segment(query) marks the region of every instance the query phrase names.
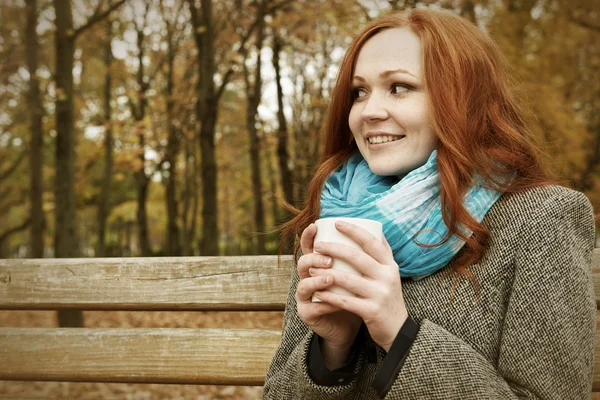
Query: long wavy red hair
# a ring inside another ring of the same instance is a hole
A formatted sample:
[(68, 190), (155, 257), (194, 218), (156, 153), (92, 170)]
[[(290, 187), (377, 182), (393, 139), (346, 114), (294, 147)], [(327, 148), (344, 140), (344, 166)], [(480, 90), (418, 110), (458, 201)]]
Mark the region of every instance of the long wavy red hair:
[[(297, 211), (296, 217), (283, 225), (282, 245), (295, 241), (294, 252), (298, 250), (299, 242), (295, 240), (308, 225), (319, 217), (320, 197), (323, 186), (329, 175), (343, 164), (357, 148), (348, 124), (348, 116), (353, 103), (351, 82), (357, 57), (363, 45), (369, 38), (386, 29), (408, 27), (420, 37), (422, 46), (422, 59), (424, 82), (429, 98), (431, 125), (438, 137), (437, 156), (437, 168), (440, 176), (442, 214), (449, 231), (445, 241), (455, 234), (467, 242), (461, 256), (451, 264), (457, 279), (462, 273), (474, 278), (467, 268), (482, 259), (489, 235), (486, 229), (469, 214), (461, 200), (476, 174), (489, 186), (506, 193), (513, 193), (552, 182), (543, 166), (542, 156), (524, 119), (523, 112), (504, 68), (500, 50), (488, 36), (470, 22), (450, 12), (426, 9), (414, 9), (378, 18), (366, 26), (351, 43), (342, 62), (321, 134), (324, 141), (324, 150), (308, 189), (307, 199), (303, 209)], [(466, 236), (460, 225), (471, 231), (472, 235)]]

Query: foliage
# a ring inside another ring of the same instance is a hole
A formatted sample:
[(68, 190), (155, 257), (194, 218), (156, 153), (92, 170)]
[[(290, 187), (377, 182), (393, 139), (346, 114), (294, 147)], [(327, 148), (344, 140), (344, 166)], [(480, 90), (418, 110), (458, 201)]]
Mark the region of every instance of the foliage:
[[(200, 123), (195, 106), (199, 91), (196, 44), (192, 25), (187, 0), (128, 0), (123, 7), (81, 33), (76, 41), (73, 96), (77, 154), (75, 181), (81, 250), (84, 255), (93, 256), (98, 238), (96, 210), (100, 201), (105, 159), (104, 139), (109, 126), (114, 139), (107, 236), (106, 240), (110, 255), (138, 255), (136, 170), (143, 170), (150, 182), (146, 200), (150, 242), (153, 254), (165, 254), (168, 216), (166, 211), (167, 181), (173, 177), (181, 242), (189, 241), (185, 254), (198, 254), (202, 228), (202, 207), (198, 133)], [(212, 1), (215, 35), (216, 86), (228, 79), (220, 98), (215, 142), (218, 173), (219, 233), (222, 254), (252, 253), (255, 230), (249, 144), (246, 122), (247, 98), (242, 65), (252, 72), (259, 56), (262, 61), (262, 95), (256, 127), (260, 144), (262, 188), (267, 233), (274, 229), (283, 214), (277, 157), (278, 127), (275, 73), (271, 64), (275, 37), (283, 44), (280, 60), (284, 113), (288, 126), (290, 160), (296, 200), (301, 198), (320, 150), (319, 132), (340, 59), (353, 34), (370, 18), (404, 4), (396, 1), (332, 0), (268, 0), (266, 37), (261, 49), (256, 48), (254, 26), (259, 0)], [(453, 2), (442, 0), (419, 4), (447, 8), (471, 18), (498, 41), (524, 100), (531, 111), (530, 118), (536, 136), (548, 155), (559, 179), (586, 193), (600, 211), (600, 19), (592, 0), (507, 0), (473, 3), (468, 0)], [(24, 1), (4, 1), (0, 6), (0, 221), (0, 234), (27, 222), (29, 211), (29, 166), (27, 158), (30, 133), (27, 94), (30, 76), (26, 69)], [(64, 177), (54, 175), (55, 101), (65, 95), (54, 84), (54, 15), (51, 1), (39, 1), (38, 51), (39, 59), (38, 77), (43, 101), (45, 245), (51, 250), (55, 222), (52, 217), (54, 206), (53, 182)], [(22, 229), (0, 245), (0, 255), (26, 256), (29, 237)], [(74, 23), (77, 28), (91, 17), (90, 9), (73, 0)], [(104, 91), (106, 71), (111, 74), (111, 120), (105, 120)], [(165, 161), (171, 140), (177, 140), (174, 166)], [(108, 71), (104, 57), (106, 40), (111, 42), (113, 60)], [(267, 236), (267, 251), (275, 252), (277, 234)], [(144, 102), (147, 113), (136, 121), (136, 110)], [(173, 53), (173, 68), (170, 76), (169, 47)], [(100, 2), (90, 2), (93, 10)]]

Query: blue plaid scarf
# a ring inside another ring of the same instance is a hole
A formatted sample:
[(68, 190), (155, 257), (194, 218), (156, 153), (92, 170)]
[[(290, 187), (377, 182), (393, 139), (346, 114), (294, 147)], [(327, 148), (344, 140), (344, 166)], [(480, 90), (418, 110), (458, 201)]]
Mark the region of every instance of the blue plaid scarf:
[[(465, 242), (454, 235), (446, 243), (432, 248), (422, 247), (418, 243), (432, 245), (439, 243), (448, 231), (441, 214), (439, 175), (436, 166), (436, 151), (433, 151), (426, 164), (410, 172), (398, 182), (397, 177), (378, 176), (372, 173), (360, 153), (353, 154), (349, 161), (329, 177), (322, 192), (320, 204), (320, 217), (350, 217), (365, 218), (380, 221), (383, 225), (383, 232), (392, 249), (402, 277), (412, 277), (416, 279), (429, 275), (444, 267), (463, 246)], [(501, 193), (480, 185), (470, 186), (465, 196), (464, 205), (473, 218), (480, 222), (491, 207), (500, 198)]]

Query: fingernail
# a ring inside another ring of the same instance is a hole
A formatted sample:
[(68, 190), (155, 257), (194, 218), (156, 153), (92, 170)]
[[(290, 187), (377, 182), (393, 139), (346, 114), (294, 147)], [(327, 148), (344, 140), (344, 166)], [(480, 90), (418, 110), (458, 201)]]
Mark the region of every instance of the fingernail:
[(322, 282), (326, 284), (329, 284), (331, 279), (332, 278), (328, 275), (323, 277), (322, 278)]
[(314, 248), (315, 250), (319, 250), (322, 249), (323, 246), (322, 246), (321, 242), (317, 242), (319, 243), (314, 243)]
[(346, 222), (342, 221), (336, 221), (336, 226), (343, 227), (341, 228), (347, 227), (350, 225)]
[(329, 265), (331, 261), (331, 258), (326, 256), (322, 258), (322, 264), (325, 265)]
[(310, 269), (309, 267), (309, 273), (310, 275), (314, 275), (314, 274), (316, 270), (316, 269), (311, 267)]

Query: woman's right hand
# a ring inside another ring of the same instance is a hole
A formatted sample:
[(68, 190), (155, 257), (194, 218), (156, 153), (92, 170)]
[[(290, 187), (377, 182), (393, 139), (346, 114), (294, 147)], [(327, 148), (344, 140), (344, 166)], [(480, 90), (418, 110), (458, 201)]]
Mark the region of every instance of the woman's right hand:
[(326, 367), (332, 370), (340, 367), (344, 364), (361, 325), (362, 319), (356, 315), (324, 302), (312, 302), (312, 297), (315, 291), (324, 290), (331, 286), (333, 278), (327, 275), (321, 276), (311, 276), (309, 268), (330, 268), (332, 264), (332, 258), (313, 252), (313, 244), (317, 229), (316, 224), (311, 224), (303, 231), (300, 242), (303, 255), (298, 259), (297, 268), (300, 279), (296, 292), (297, 310), (302, 320), (319, 336), (323, 339), (321, 347)]

